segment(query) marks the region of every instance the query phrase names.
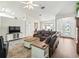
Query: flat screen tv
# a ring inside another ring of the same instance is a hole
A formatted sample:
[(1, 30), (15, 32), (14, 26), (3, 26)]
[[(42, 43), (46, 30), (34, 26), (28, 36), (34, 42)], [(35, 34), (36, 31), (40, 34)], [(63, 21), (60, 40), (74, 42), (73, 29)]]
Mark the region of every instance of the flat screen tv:
[(9, 26), (9, 33), (13, 33), (20, 32), (20, 26)]

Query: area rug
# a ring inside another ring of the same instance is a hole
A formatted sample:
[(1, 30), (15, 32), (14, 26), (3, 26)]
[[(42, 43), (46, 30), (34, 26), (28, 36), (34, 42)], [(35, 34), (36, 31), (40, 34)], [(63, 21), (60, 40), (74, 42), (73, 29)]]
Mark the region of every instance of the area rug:
[(31, 56), (31, 50), (26, 48), (22, 45), (15, 45), (17, 46), (12, 49), (9, 49), (8, 52), (7, 58), (30, 58)]

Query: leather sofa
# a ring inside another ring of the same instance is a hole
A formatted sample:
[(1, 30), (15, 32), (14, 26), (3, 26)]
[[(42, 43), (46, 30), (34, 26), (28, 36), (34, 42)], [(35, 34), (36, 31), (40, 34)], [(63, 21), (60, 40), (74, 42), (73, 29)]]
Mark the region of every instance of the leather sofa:
[(51, 31), (39, 30), (41, 31), (36, 31), (38, 32), (34, 33), (33, 37), (39, 37), (40, 39), (40, 41), (44, 41), (46, 39), (50, 36), (51, 36), (57, 32), (55, 31)]
[[(39, 37), (40, 38), (40, 42), (41, 41), (47, 40), (44, 42), (49, 45), (49, 57), (51, 57), (55, 51), (57, 47), (59, 42), (56, 43), (57, 39), (57, 35), (56, 33), (58, 32), (54, 31), (51, 31), (39, 30), (41, 31), (37, 31), (34, 35), (34, 37)], [(55, 36), (53, 36), (54, 34)], [(55, 34), (56, 34), (56, 35), (55, 35)]]

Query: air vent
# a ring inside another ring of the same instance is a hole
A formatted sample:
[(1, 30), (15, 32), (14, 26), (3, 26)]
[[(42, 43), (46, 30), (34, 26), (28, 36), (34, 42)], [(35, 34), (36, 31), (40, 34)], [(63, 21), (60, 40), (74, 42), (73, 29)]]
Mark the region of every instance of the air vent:
[(41, 9), (44, 9), (46, 7), (42, 6)]
[(41, 14), (38, 16), (43, 16)]

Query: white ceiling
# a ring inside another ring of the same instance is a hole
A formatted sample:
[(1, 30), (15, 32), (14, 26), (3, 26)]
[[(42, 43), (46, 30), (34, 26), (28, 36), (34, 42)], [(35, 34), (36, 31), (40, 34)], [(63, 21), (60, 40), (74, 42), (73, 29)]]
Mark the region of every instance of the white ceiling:
[(40, 2), (34, 2), (42, 6), (43, 6), (47, 7), (43, 10), (40, 9), (40, 7), (34, 8), (36, 9), (32, 11), (35, 12), (32, 14), (35, 14), (36, 13), (38, 17), (40, 13), (41, 15), (42, 13), (41, 19), (53, 19), (54, 16), (61, 17), (61, 16), (65, 17), (69, 15), (71, 16), (76, 14), (74, 14), (75, 10), (75, 3), (77, 2), (71, 1), (44, 1)]
[[(43, 20), (47, 20), (50, 19), (50, 20), (55, 18), (56, 16), (59, 17), (73, 16), (75, 11), (74, 12), (75, 8), (75, 3), (77, 2), (73, 1), (34, 1), (34, 3), (39, 5), (39, 7), (34, 7), (34, 9), (32, 10), (24, 9), (23, 6), (24, 8), (24, 4), (23, 4), (18, 1), (0, 1), (0, 8), (4, 8), (2, 7), (6, 8), (10, 8), (9, 9), (13, 11), (11, 12), (15, 12), (15, 16), (18, 17), (25, 17), (23, 16), (27, 15), (31, 16), (37, 19)], [(42, 10), (41, 7), (44, 6), (46, 7)], [(41, 13), (41, 17), (40, 15)]]

